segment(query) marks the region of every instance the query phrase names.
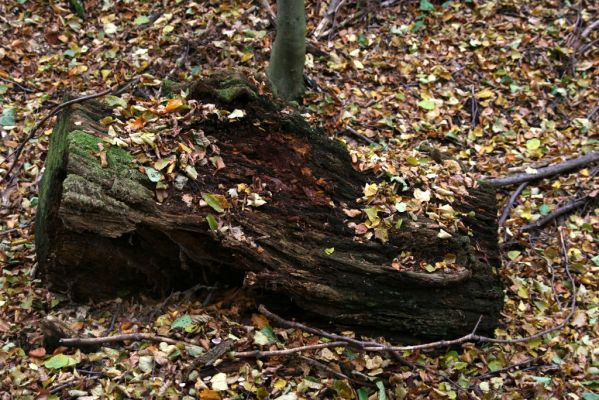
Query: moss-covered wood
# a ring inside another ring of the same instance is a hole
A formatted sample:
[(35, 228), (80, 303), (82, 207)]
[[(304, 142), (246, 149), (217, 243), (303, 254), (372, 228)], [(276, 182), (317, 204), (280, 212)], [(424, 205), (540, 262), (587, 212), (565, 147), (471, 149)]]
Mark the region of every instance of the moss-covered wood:
[[(183, 192), (174, 192), (160, 205), (153, 198), (152, 185), (124, 149), (106, 148), (108, 166), (102, 167), (97, 154), (104, 128), (94, 123), (109, 112), (96, 103), (81, 104), (62, 113), (53, 133), (41, 189), (36, 238), (40, 272), (54, 290), (66, 291), (78, 298), (103, 298), (141, 289), (158, 293), (189, 287), (203, 279), (236, 282), (271, 300), (271, 307), (287, 299), (311, 316), (319, 316), (336, 323), (365, 327), (381, 334), (406, 334), (422, 337), (448, 337), (468, 333), (482, 314), (480, 332), (491, 333), (497, 325), (502, 304), (502, 288), (493, 268), (500, 264), (497, 245), (495, 196), (492, 188), (481, 186), (460, 207), (462, 212), (474, 211), (466, 221), (474, 235), (439, 239), (434, 224), (419, 219), (418, 226), (406, 223), (398, 230), (391, 230), (388, 244), (375, 241), (357, 242), (338, 204), (357, 209), (356, 201), (369, 178), (353, 170), (348, 153), (340, 144), (307, 125), (301, 117), (277, 112), (277, 107), (260, 96), (239, 78), (223, 76), (190, 85), (190, 97), (219, 103), (219, 108), (242, 108), (248, 113), (243, 121), (206, 120), (194, 127), (217, 139), (226, 168), (217, 171), (206, 165), (197, 180), (186, 186)], [(197, 196), (202, 192), (214, 193), (241, 183), (255, 185), (263, 182), (272, 187), (272, 198), (261, 208), (230, 211), (226, 223), (243, 231), (244, 241), (231, 234), (210, 231), (205, 215), (215, 212), (208, 207), (190, 209), (181, 199), (182, 194)], [(410, 251), (415, 257), (435, 263), (451, 251), (463, 269), (452, 273), (400, 272), (391, 267), (392, 260), (402, 251)], [(336, 249), (327, 255), (325, 248)]]

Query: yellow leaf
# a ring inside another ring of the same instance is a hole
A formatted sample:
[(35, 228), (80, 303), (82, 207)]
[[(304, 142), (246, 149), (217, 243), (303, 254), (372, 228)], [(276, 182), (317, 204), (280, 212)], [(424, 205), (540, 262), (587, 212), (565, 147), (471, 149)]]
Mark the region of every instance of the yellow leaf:
[(253, 58), (253, 53), (249, 52), (246, 53), (245, 52), (241, 58), (241, 62), (244, 63), (248, 61)]
[(370, 197), (376, 195), (376, 194), (378, 190), (378, 185), (375, 183), (371, 184), (368, 184), (364, 186), (363, 192), (365, 196)]
[(495, 96), (494, 92), (489, 89), (483, 89), (477, 93), (477, 97), (480, 99), (484, 99), (493, 97)]
[(183, 101), (179, 98), (176, 98), (169, 100), (166, 106), (164, 111), (165, 113), (169, 113), (177, 109), (183, 105)]
[(282, 379), (278, 379), (273, 385), (275, 388), (280, 390), (281, 389), (285, 388), (288, 382)]

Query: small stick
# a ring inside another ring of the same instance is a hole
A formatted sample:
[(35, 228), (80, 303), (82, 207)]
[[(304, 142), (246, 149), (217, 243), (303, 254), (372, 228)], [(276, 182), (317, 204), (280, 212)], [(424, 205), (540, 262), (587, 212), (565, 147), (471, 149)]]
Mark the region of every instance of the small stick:
[(598, 200), (587, 195), (586, 195), (585, 196), (570, 202), (563, 206), (558, 208), (554, 211), (532, 223), (526, 225), (521, 228), (524, 231), (542, 227), (561, 216), (569, 213), (581, 207), (594, 200)]
[(17, 164), (19, 157), (27, 143), (35, 136), (37, 132), (43, 125), (47, 121), (61, 110), (73, 104), (107, 95), (112, 92), (112, 89), (106, 89), (104, 91), (94, 94), (73, 99), (63, 103), (54, 108), (53, 110), (34, 126), (27, 136), (19, 145), (13, 154), (14, 158), (12, 163), (5, 175), (0, 181), (1, 184), (6, 181)]
[(196, 344), (167, 337), (146, 333), (134, 333), (130, 334), (125, 334), (101, 337), (83, 338), (79, 337), (69, 338), (61, 338), (58, 344), (69, 347), (77, 347), (93, 345), (101, 345), (107, 343), (113, 343), (127, 341), (141, 341), (164, 342), (170, 344), (176, 345), (180, 343), (183, 343), (190, 346), (196, 346)]
[(533, 369), (548, 368), (560, 368), (556, 365), (547, 364), (543, 363), (539, 364), (538, 363), (543, 360), (539, 357), (519, 363), (513, 364), (503, 368), (484, 374), (472, 377), (471, 379), (483, 380), (499, 375), (503, 373), (510, 372), (514, 370), (521, 370), (521, 371)]
[(0, 80), (7, 83), (12, 84), (15, 86), (20, 90), (27, 93), (33, 93), (36, 91), (32, 89), (24, 86), (15, 81), (0, 76)]
[(236, 352), (232, 355), (237, 358), (258, 358), (271, 357), (284, 356), (304, 351), (316, 350), (325, 348), (338, 347), (343, 347), (348, 346), (348, 343), (344, 341), (336, 341), (332, 342), (322, 343), (311, 345), (300, 346), (292, 348), (280, 350), (266, 351), (259, 350), (240, 352)]
[(505, 223), (509, 217), (511, 210), (515, 202), (520, 195), (524, 189), (528, 184), (528, 182), (524, 182), (520, 184), (520, 185), (513, 193), (505, 207), (501, 217), (499, 220), (498, 225), (499, 227), (503, 227)]
[(314, 32), (314, 37), (319, 38), (325, 36), (326, 33), (330, 34), (330, 32), (324, 32), (325, 30), (333, 21), (334, 16), (344, 2), (344, 0), (332, 0), (323, 18), (319, 23)]
[(343, 341), (357, 348), (361, 349), (368, 345), (374, 345), (372, 346), (380, 345), (380, 343), (372, 341), (363, 341), (325, 331), (317, 328), (310, 327), (301, 323), (286, 320), (279, 316), (269, 311), (264, 305), (260, 305), (258, 309), (261, 314), (281, 325), (290, 328), (297, 329), (320, 336), (339, 341)]
[(273, 26), (275, 29), (277, 25), (277, 20), (276, 15), (273, 10), (268, 1), (269, 0), (259, 0), (259, 2), (264, 9), (266, 10), (269, 20)]
[(582, 33), (580, 37), (585, 38), (590, 35), (590, 34), (593, 30), (599, 26), (599, 19), (597, 20), (596, 20), (586, 28), (585, 29)]
[(484, 181), (494, 187), (499, 187), (533, 181), (573, 170), (583, 166), (589, 164), (599, 161), (599, 152), (593, 152), (561, 163), (538, 169), (537, 168), (537, 173), (533, 174), (524, 173), (498, 178), (485, 180), (487, 181)]
[(352, 134), (352, 135), (361, 140), (366, 142), (371, 145), (377, 145), (379, 144), (369, 138), (359, 133), (355, 130), (349, 126), (345, 128), (345, 131)]
[(339, 379), (345, 379), (359, 384), (363, 384), (363, 382), (355, 380), (355, 379), (348, 376), (340, 372), (317, 360), (301, 355), (298, 357), (307, 363), (328, 373), (334, 376)]
[(18, 163), (18, 160), (26, 144), (35, 136), (37, 132), (44, 124), (46, 122), (60, 111), (65, 108), (73, 104), (80, 103), (92, 99), (101, 97), (109, 94), (118, 95), (124, 92), (130, 86), (139, 81), (140, 77), (136, 77), (121, 87), (114, 89), (110, 88), (98, 93), (80, 97), (65, 102), (57, 106), (47, 115), (35, 125), (24, 140), (19, 145), (15, 151), (11, 154), (14, 158), (12, 163), (5, 175), (0, 180), (0, 184), (6, 182), (11, 173)]

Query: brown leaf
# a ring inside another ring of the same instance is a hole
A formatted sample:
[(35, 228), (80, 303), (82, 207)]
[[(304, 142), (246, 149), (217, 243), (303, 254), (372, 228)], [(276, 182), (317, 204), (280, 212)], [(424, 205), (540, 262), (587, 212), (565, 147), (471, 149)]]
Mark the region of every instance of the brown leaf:
[(30, 357), (35, 358), (41, 358), (45, 356), (46, 355), (46, 351), (45, 348), (41, 347), (32, 350), (28, 353)]
[(261, 329), (267, 326), (269, 326), (269, 322), (267, 318), (260, 314), (252, 314), (251, 319), (252, 323), (256, 328)]

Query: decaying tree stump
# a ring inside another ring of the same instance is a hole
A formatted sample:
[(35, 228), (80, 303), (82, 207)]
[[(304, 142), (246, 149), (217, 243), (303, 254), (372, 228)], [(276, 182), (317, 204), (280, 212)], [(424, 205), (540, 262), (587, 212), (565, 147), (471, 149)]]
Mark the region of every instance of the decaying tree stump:
[[(306, 312), (339, 324), (367, 327), (382, 334), (397, 333), (425, 337), (450, 337), (470, 332), (482, 314), (480, 333), (492, 333), (498, 321), (504, 295), (494, 268), (499, 266), (494, 189), (481, 185), (457, 208), (471, 215), (464, 220), (474, 235), (438, 238), (438, 227), (421, 217), (416, 224), (406, 220), (401, 229), (391, 229), (387, 244), (375, 240), (357, 241), (341, 208), (361, 208), (355, 203), (369, 177), (355, 171), (345, 147), (312, 128), (299, 116), (279, 112), (276, 106), (258, 95), (239, 78), (218, 78), (192, 83), (189, 97), (230, 109), (243, 108), (248, 115), (240, 121), (202, 120), (200, 129), (217, 141), (226, 168), (216, 170), (210, 163), (201, 168), (197, 180), (190, 180), (183, 190), (169, 189), (169, 197), (162, 203), (156, 202), (152, 184), (124, 148), (104, 146), (107, 165), (102, 166), (97, 152), (106, 128), (97, 122), (111, 111), (95, 101), (76, 105), (62, 113), (52, 135), (40, 196), (35, 235), (40, 273), (53, 290), (68, 291), (78, 298), (104, 298), (117, 295), (120, 290), (165, 292), (192, 286), (204, 278), (243, 284), (273, 298), (289, 299)], [(182, 199), (183, 194), (201, 199), (201, 193), (222, 193), (240, 183), (259, 188), (266, 183), (270, 191), (266, 204), (257, 208), (231, 209), (220, 216), (221, 224), (232, 229), (216, 231), (209, 228), (206, 215), (216, 213), (210, 207), (188, 206)], [(449, 253), (455, 254), (461, 269), (451, 272), (399, 271), (391, 267), (392, 260), (403, 251), (410, 251), (415, 258), (434, 263)]]

